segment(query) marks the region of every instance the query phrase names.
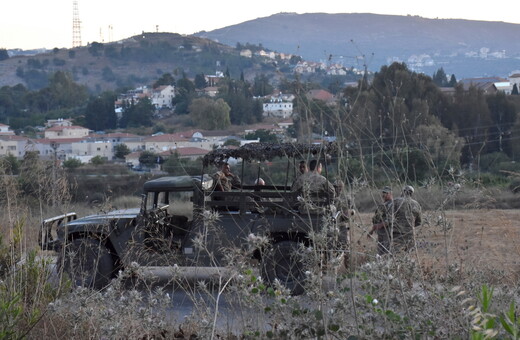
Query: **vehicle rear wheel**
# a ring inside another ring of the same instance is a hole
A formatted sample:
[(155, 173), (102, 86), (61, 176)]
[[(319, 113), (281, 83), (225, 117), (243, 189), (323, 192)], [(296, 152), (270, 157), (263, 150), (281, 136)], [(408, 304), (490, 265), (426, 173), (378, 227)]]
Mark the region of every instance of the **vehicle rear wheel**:
[(269, 284), (273, 285), (276, 280), (277, 280), (291, 292), (291, 295), (299, 295), (304, 292), (305, 274), (305, 267), (300, 254), (298, 254), (298, 242), (294, 241), (281, 241), (276, 243), (270, 248), (262, 259), (262, 270)]
[(58, 259), (58, 267), (63, 266), (63, 270), (69, 277), (75, 286), (81, 286), (91, 288), (100, 289), (108, 285), (112, 277), (115, 268), (113, 259), (108, 248), (98, 240), (90, 238), (79, 238), (74, 240), (68, 245), (65, 250)]

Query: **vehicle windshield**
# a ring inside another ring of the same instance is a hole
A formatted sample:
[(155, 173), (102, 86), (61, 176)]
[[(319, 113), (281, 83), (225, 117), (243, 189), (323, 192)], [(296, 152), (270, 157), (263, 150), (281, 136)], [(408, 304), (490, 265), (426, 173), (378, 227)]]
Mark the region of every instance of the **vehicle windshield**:
[(162, 192), (150, 192), (147, 194), (145, 206), (146, 210), (153, 210), (158, 208), (162, 208), (166, 209), (169, 215), (173, 215), (184, 216), (188, 218), (188, 220), (192, 220), (193, 216), (193, 190), (188, 191)]

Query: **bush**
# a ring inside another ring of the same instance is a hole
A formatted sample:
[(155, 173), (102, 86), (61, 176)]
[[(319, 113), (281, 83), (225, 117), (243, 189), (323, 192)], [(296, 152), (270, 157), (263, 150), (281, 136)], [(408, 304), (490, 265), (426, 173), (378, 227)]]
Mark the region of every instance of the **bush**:
[(79, 159), (75, 158), (69, 158), (63, 162), (63, 167), (68, 169), (70, 170), (75, 169), (81, 166), (82, 164), (82, 163)]

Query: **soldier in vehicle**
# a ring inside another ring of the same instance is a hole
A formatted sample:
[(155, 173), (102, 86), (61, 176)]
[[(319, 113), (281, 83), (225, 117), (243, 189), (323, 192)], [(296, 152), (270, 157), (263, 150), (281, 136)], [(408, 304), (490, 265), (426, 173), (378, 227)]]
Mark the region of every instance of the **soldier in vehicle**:
[(214, 191), (230, 191), (233, 189), (238, 189), (241, 185), (240, 178), (236, 175), (231, 172), (230, 166), (228, 162), (221, 162), (220, 165), (220, 170), (215, 173), (212, 177), (215, 183)]
[(407, 184), (403, 189), (401, 197), (394, 199), (393, 206), (394, 221), (393, 236), (393, 243), (392, 250), (396, 252), (405, 252), (414, 248), (415, 244), (415, 227), (419, 226), (422, 222), (421, 213), (421, 207), (419, 203), (411, 197), (414, 192), (414, 188)]
[(332, 204), (336, 195), (334, 187), (325, 177), (321, 175), (322, 169), (321, 163), (316, 160), (312, 160), (309, 165), (309, 172), (305, 173), (298, 178), (293, 185), (292, 189), (299, 197), (299, 208), (300, 213), (322, 213), (324, 209)]
[(332, 200), (335, 196), (335, 190), (333, 186), (325, 177), (321, 175), (322, 169), (322, 164), (316, 160), (312, 160), (309, 164), (309, 171), (302, 174), (295, 182), (292, 187), (292, 191), (296, 191), (300, 194), (304, 194), (304, 196), (309, 196), (306, 194), (323, 193), (327, 193)]
[(375, 231), (377, 234), (377, 254), (382, 255), (390, 253), (391, 247), (393, 223), (394, 218), (393, 213), (393, 197), (391, 187), (385, 186), (381, 192), (383, 200), (383, 203), (379, 204), (372, 219), (373, 226), (372, 227), (368, 234), (369, 238)]
[(300, 176), (308, 172), (308, 170), (306, 162), (303, 160), (299, 162), (299, 175), (297, 176)]

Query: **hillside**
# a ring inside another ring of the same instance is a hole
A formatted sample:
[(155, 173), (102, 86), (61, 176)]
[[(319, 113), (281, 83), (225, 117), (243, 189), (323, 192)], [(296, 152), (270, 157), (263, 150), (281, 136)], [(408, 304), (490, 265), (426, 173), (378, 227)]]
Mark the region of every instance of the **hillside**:
[(367, 14), (359, 13), (341, 14), (310, 13), (306, 14), (280, 13), (268, 17), (260, 18), (208, 32), (198, 32), (196, 36), (208, 38), (234, 47), (237, 42), (244, 43), (260, 44), (274, 50), (301, 55), (306, 60), (326, 60), (343, 62), (344, 66), (361, 66), (366, 62), (370, 71), (377, 71), (382, 65), (395, 61), (405, 61), (411, 69), (431, 75), (442, 66), (448, 74), (454, 73), (458, 79), (465, 77), (492, 76), (506, 76), (512, 71), (519, 68), (520, 48), (520, 25), (501, 22), (491, 22), (449, 19), (428, 19), (416, 16), (402, 16)]
[(267, 73), (276, 70), (271, 62), (266, 63), (263, 59), (239, 57), (239, 51), (232, 47), (217, 43), (207, 39), (193, 36), (183, 36), (172, 33), (145, 33), (117, 42), (102, 44), (94, 42), (88, 46), (71, 49), (59, 49), (32, 56), (16, 56), (0, 62), (0, 86), (13, 86), (20, 83), (31, 89), (38, 89), (45, 86), (48, 76), (59, 69), (72, 73), (76, 82), (85, 85), (93, 92), (97, 92), (124, 87), (140, 86), (152, 83), (165, 73), (171, 73), (177, 80), (185, 74), (190, 78), (200, 73), (213, 74), (217, 71), (229, 71), (232, 77), (238, 78), (243, 71), (245, 78), (253, 78), (257, 71)]

